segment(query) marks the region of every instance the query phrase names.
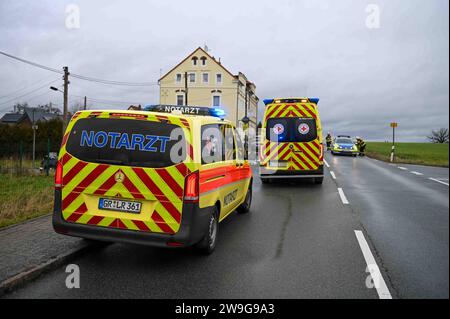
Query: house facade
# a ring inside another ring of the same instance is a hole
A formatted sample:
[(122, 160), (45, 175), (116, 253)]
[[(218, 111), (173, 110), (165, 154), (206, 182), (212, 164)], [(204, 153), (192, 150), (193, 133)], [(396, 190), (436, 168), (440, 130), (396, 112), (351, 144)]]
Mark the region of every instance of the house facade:
[(226, 114), (226, 118), (232, 122), (238, 127), (244, 128), (243, 118), (247, 115), (250, 121), (248, 126), (252, 132), (256, 132), (257, 118), (257, 107), (259, 100), (255, 93), (256, 89), (255, 84), (249, 81), (244, 74), (240, 72), (236, 75), (227, 70), (222, 64), (220, 60), (216, 59), (203, 49), (199, 47), (168, 72), (160, 78), (159, 82), (160, 86), (160, 104), (167, 105), (181, 105), (204, 106), (219, 108), (223, 109)]

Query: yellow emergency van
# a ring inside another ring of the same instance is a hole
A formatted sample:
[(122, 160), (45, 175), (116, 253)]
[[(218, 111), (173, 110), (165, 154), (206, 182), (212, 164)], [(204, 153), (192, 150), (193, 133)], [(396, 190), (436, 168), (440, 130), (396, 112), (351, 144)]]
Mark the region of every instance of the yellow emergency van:
[(133, 243), (169, 247), (185, 247), (194, 245), (206, 253), (211, 253), (216, 246), (219, 223), (236, 210), (241, 213), (249, 212), (252, 199), (252, 171), (244, 152), (241, 138), (231, 123), (223, 118), (223, 110), (202, 107), (158, 105), (148, 107), (143, 111), (123, 111), (111, 110), (78, 112), (72, 117), (62, 141), (55, 178), (55, 196), (53, 222), (56, 233), (102, 241)]
[(283, 179), (296, 180), (294, 179), (310, 178), (317, 184), (322, 184), (324, 176), (323, 161), (324, 152), (322, 136), (322, 128), (317, 105), (320, 99), (312, 98), (279, 98), (277, 99), (268, 99), (264, 100), (266, 107), (262, 127), (260, 141), (260, 177), (263, 183)]

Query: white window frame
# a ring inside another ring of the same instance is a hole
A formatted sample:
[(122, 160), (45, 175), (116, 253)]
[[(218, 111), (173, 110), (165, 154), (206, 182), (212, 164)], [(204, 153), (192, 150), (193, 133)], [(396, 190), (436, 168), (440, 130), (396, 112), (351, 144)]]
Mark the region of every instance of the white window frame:
[[(214, 107), (221, 107), (222, 101), (222, 96), (219, 94), (213, 94), (212, 97), (212, 101), (211, 106)], [(214, 105), (214, 100), (217, 96), (219, 99), (219, 105)]]
[(202, 66), (206, 66), (207, 64), (207, 58), (205, 57), (204, 59), (200, 58), (199, 61), (201, 61), (200, 65)]
[[(216, 73), (215, 82), (216, 80), (216, 85), (222, 85), (223, 83), (223, 74), (221, 73)], [(220, 75), (221, 80), (219, 83), (218, 79), (218, 76)]]
[(194, 57), (190, 60), (192, 61), (192, 65), (195, 67), (199, 66), (199, 58)]
[[(202, 83), (205, 84), (209, 84), (209, 80), (210, 76), (209, 77), (209, 72), (203, 72), (202, 75)], [(204, 76), (207, 75), (207, 81), (204, 81)]]
[(177, 105), (179, 105), (178, 102), (178, 97), (180, 97), (181, 95), (182, 99), (182, 104), (180, 105), (185, 105), (185, 96), (184, 94), (176, 93), (175, 105), (179, 106)]
[[(175, 76), (175, 83), (177, 84), (181, 84), (183, 79), (183, 77), (181, 73), (177, 73)], [(180, 76), (180, 81), (178, 81), (178, 76)]]
[[(189, 79), (189, 83), (196, 83), (196, 73), (193, 72), (188, 74)], [(191, 77), (193, 76), (193, 81), (191, 81)]]

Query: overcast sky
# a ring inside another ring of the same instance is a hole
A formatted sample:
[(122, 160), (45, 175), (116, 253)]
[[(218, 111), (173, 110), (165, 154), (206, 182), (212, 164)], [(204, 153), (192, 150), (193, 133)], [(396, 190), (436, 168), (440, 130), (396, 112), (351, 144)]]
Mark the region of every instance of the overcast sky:
[[(68, 64), (71, 72), (91, 77), (134, 82), (157, 82), (161, 72), (166, 72), (197, 47), (207, 44), (215, 57), (220, 57), (223, 64), (234, 73), (241, 71), (257, 85), (257, 95), (261, 98), (297, 96), (312, 96), (321, 98), (319, 105), (325, 131), (363, 136), (369, 140), (386, 140), (391, 138), (389, 122), (399, 121), (398, 137), (404, 141), (423, 141), (432, 128), (449, 127), (449, 0), (338, 0), (326, 0), (244, 1), (240, 0), (118, 1), (109, 0), (61, 1), (48, 0), (10, 1), (2, 0), (0, 4), (0, 50), (42, 64), (59, 69)], [(27, 102), (31, 105), (51, 102), (62, 105), (61, 93), (48, 90), (48, 85), (62, 86), (62, 80), (58, 74), (38, 69), (0, 55), (0, 114), (12, 109), (13, 102)], [(87, 103), (95, 108), (123, 108), (134, 102), (149, 104), (159, 103), (159, 89), (157, 85), (145, 87), (124, 87), (107, 85), (71, 79), (70, 94), (103, 100), (120, 101), (125, 103)], [(67, 4), (77, 4), (80, 10), (80, 28), (67, 28)], [(380, 10), (378, 29), (375, 9), (368, 4), (376, 4)], [(81, 98), (71, 96), (70, 103), (82, 103)]]

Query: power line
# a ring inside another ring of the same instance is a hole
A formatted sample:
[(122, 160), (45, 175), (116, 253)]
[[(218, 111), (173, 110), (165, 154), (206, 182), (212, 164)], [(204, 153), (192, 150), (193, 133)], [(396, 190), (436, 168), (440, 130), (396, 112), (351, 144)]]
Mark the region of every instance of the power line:
[(1, 104), (0, 102), (0, 106), (11, 103), (21, 98), (38, 91), (44, 88), (48, 88), (48, 84), (49, 85), (59, 80), (60, 79), (57, 79), (50, 82), (49, 82), (42, 86), (29, 92), (19, 96), (3, 102)]
[(22, 87), (22, 88), (8, 94), (1, 96), (0, 95), (0, 99), (3, 99), (14, 95), (20, 92), (30, 88), (38, 84), (42, 83), (42, 81), (46, 81), (53, 77), (53, 74), (51, 77), (47, 77), (43, 78), (40, 80), (30, 85)]
[(61, 74), (63, 74), (63, 71), (59, 70), (49, 67), (36, 63), (11, 55), (2, 51), (0, 51), (0, 54), (16, 60), (33, 66), (49, 71)]
[[(132, 82), (118, 81), (108, 80), (97, 78), (89, 77), (73, 73), (69, 74), (75, 78), (87, 81), (95, 82), (105, 84), (123, 86), (153, 86), (158, 85), (158, 82)], [(64, 74), (64, 72), (60, 70), (53, 68), (40, 64), (27, 60), (17, 57), (2, 51), (0, 51), (0, 54), (13, 59), (42, 69), (60, 74)]]

